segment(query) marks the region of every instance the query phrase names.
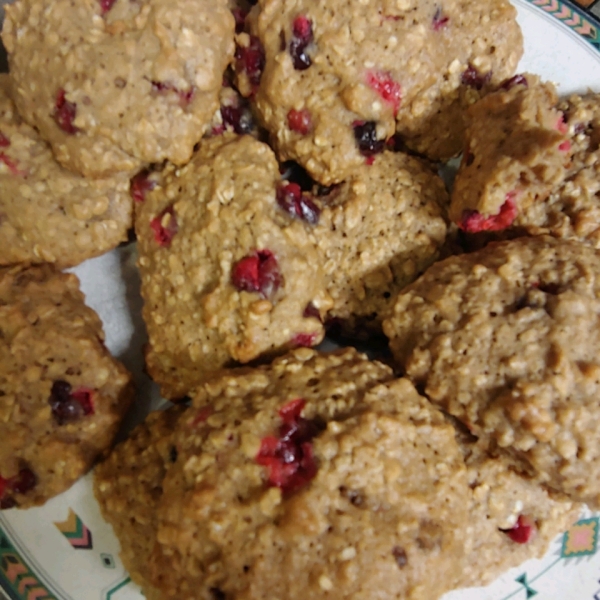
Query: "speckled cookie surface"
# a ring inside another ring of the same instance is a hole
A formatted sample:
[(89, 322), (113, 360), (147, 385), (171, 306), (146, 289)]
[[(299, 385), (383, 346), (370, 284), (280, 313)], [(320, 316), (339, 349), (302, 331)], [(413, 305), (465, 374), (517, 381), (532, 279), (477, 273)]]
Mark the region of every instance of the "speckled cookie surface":
[(0, 437), (0, 508), (27, 507), (40, 504), (68, 488), (77, 479), (88, 471), (97, 457), (107, 451), (123, 416), (133, 399), (131, 376), (120, 363), (110, 356), (103, 343), (102, 325), (96, 314), (84, 304), (76, 276), (54, 272), (48, 265), (25, 270), (16, 267), (0, 269)]
[(385, 140), (397, 131), (411, 148), (436, 159), (449, 158), (460, 151), (464, 126), (461, 109), (480, 96), (483, 88), (513, 74), (522, 52), (522, 35), (515, 20), (516, 10), (506, 0), (490, 0), (475, 3), (465, 0), (352, 2), (345, 0), (323, 3), (286, 0), (261, 0), (248, 17), (250, 33), (239, 35), (236, 65), (242, 92), (253, 96), (262, 121), (270, 133), (281, 160), (294, 159), (303, 165), (317, 181), (326, 184), (342, 181), (368, 156), (381, 150)]
[(144, 422), (134, 429), (127, 440), (116, 447), (107, 459), (96, 467), (94, 473), (94, 491), (104, 517), (112, 526), (120, 542), (121, 548), (120, 557), (131, 578), (142, 587), (146, 598), (158, 600), (163, 596), (148, 583), (149, 573), (148, 561), (156, 539), (156, 511), (162, 492), (162, 484), (168, 465), (176, 459), (176, 452), (171, 440), (177, 422), (185, 410), (183, 406), (175, 406), (167, 410), (151, 413)]
[(484, 586), (505, 571), (535, 557), (540, 558), (546, 553), (551, 542), (578, 519), (583, 505), (552, 496), (534, 480), (515, 471), (510, 462), (498, 456), (491, 455), (477, 443), (462, 443), (461, 447), (465, 455), (471, 499), (469, 510), (469, 523), (465, 532), (467, 542), (465, 567), (461, 572), (456, 587)]
[(332, 189), (328, 196), (322, 197), (323, 208), (315, 233), (320, 253), (325, 257), (324, 266), (329, 291), (334, 301), (334, 307), (329, 311), (328, 318), (340, 320), (347, 332), (380, 332), (382, 320), (397, 292), (411, 282), (436, 260), (447, 233), (445, 214), (448, 198), (443, 182), (424, 162), (401, 153), (386, 152), (375, 158), (372, 165), (360, 165), (346, 182)]
[[(325, 356), (302, 348), (260, 370), (234, 371), (203, 386), (192, 400), (197, 408), (184, 416), (176, 442), (178, 459), (168, 470), (159, 512), (158, 542), (152, 561), (153, 581), (168, 598), (188, 597), (193, 589), (194, 598), (331, 598), (435, 598), (444, 591), (461, 559), (467, 500), (464, 467), (451, 425), (417, 393), (408, 380), (392, 380), (391, 370), (349, 349)], [(437, 577), (427, 575), (434, 566)]]
[(468, 232), (501, 230), (524, 220), (514, 220), (533, 203), (543, 203), (553, 189), (559, 186), (566, 176), (571, 154), (571, 145), (563, 114), (556, 107), (558, 101), (553, 84), (539, 82), (539, 78), (527, 73), (506, 81), (501, 89), (488, 95), (470, 107), (468, 111), (468, 124), (463, 159), (454, 183), (450, 213), (451, 219)]
[(126, 239), (128, 230), (132, 225), (132, 201), (129, 191), (129, 178), (125, 174), (99, 180), (86, 179), (63, 168), (55, 160), (50, 149), (34, 130), (20, 119), (8, 94), (8, 75), (2, 74), (0, 78), (0, 265), (50, 262), (61, 268), (69, 267), (110, 250)]
[(542, 236), (491, 244), (481, 251), (445, 260), (435, 265), (398, 297), (392, 316), (384, 322), (384, 329), (397, 362), (432, 401), (467, 425), (476, 435), (496, 444), (507, 454), (522, 462), (542, 482), (574, 499), (598, 506), (600, 499), (600, 457), (597, 441), (600, 413), (597, 400), (600, 377), (600, 255), (590, 247)]
[(144, 312), (150, 343), (146, 358), (149, 373), (160, 384), (163, 395), (170, 398), (184, 395), (211, 371), (236, 361), (244, 363), (266, 354), (281, 352), (288, 347), (318, 344), (325, 335), (321, 319), (330, 305), (320, 260), (315, 248), (311, 224), (295, 215), (293, 204), (284, 209), (277, 201), (281, 181), (278, 166), (271, 149), (251, 137), (225, 134), (204, 141), (191, 163), (181, 169), (168, 167), (160, 180), (140, 205), (136, 220)]
[(126, 0), (87, 0), (74, 7), (69, 0), (52, 1), (19, 0), (7, 7), (2, 36), (8, 52), (15, 102), (24, 119), (39, 130), (43, 138), (50, 142), (58, 161), (71, 169), (89, 176), (101, 176), (115, 171), (136, 169), (147, 163), (169, 160), (179, 165), (187, 162), (217, 107), (223, 72), (233, 56), (234, 20), (225, 0), (152, 0), (143, 4)]

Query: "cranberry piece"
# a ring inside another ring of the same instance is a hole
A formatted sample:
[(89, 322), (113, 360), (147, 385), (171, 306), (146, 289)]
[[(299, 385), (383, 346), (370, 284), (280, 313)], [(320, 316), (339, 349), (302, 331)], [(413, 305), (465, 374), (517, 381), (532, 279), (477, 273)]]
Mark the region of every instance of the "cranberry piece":
[(206, 422), (208, 418), (212, 413), (212, 409), (213, 410), (211, 406), (205, 406), (198, 411), (191, 424), (192, 427), (195, 427), (202, 423)]
[(356, 121), (353, 125), (355, 139), (360, 151), (363, 156), (372, 156), (382, 152), (385, 147), (385, 140), (377, 139), (376, 121)]
[(437, 32), (446, 27), (449, 21), (449, 17), (444, 15), (441, 7), (438, 7), (434, 15), (432, 22), (433, 29)]
[(145, 169), (132, 178), (130, 184), (130, 194), (135, 202), (141, 203), (145, 200), (146, 192), (153, 190), (156, 185), (156, 181), (149, 179), (150, 172)]
[(37, 477), (30, 469), (24, 468), (19, 471), (18, 475), (9, 480), (9, 486), (12, 491), (19, 494), (25, 494), (34, 488), (37, 483)]
[(79, 420), (83, 417), (94, 413), (92, 398), (93, 391), (87, 388), (82, 388), (72, 391), (72, 386), (67, 382), (62, 380), (58, 380), (53, 383), (49, 400), (53, 415), (59, 425)]
[(312, 43), (314, 38), (312, 26), (312, 21), (303, 15), (299, 15), (294, 19), (292, 27), (292, 38), (290, 42), (289, 51), (292, 58), (293, 65), (295, 69), (300, 71), (308, 69), (311, 65), (312, 61), (310, 57), (306, 52), (307, 47)]
[(258, 292), (265, 298), (269, 298), (274, 295), (282, 283), (282, 279), (277, 260), (271, 251), (264, 249), (243, 258), (237, 262), (232, 271), (232, 282), (235, 288), (241, 291)]
[(0, 499), (2, 499), (6, 490), (8, 482), (8, 481), (0, 476)]
[(564, 134), (568, 133), (568, 127), (565, 120), (565, 116), (564, 113), (560, 113), (555, 126), (555, 129)]
[(0, 152), (0, 162), (4, 163), (8, 168), (13, 175), (25, 176), (27, 173), (19, 169), (17, 161), (12, 159), (3, 152)]
[(559, 144), (558, 148), (561, 152), (568, 153), (571, 149), (571, 142), (568, 140), (566, 140)]
[(263, 438), (256, 460), (258, 464), (269, 468), (268, 483), (272, 486), (279, 487), (285, 494), (289, 494), (303, 487), (316, 475), (317, 469), (312, 446), (312, 439), (317, 435), (319, 428), (315, 422), (305, 419), (300, 416), (306, 401), (302, 399), (296, 399), (283, 406), (279, 411), (282, 423), (279, 429), (279, 437), (269, 436)]
[(469, 150), (465, 153), (464, 158), (464, 162), (465, 166), (470, 166), (474, 163), (475, 158), (474, 154)]
[(237, 134), (241, 135), (250, 133), (254, 126), (252, 114), (248, 106), (243, 104), (239, 106), (222, 106), (220, 110), (223, 121), (225, 125), (229, 125), (234, 131)]
[(102, 15), (106, 14), (109, 10), (110, 11), (114, 4), (115, 4), (116, 0), (99, 0)]
[(535, 523), (531, 517), (520, 515), (518, 518), (517, 522), (511, 530), (500, 530), (508, 535), (510, 539), (516, 543), (525, 544), (531, 540), (535, 532)]
[(315, 318), (322, 322), (321, 314), (317, 307), (311, 302), (309, 302), (306, 307), (303, 313), (303, 317), (308, 318)]
[(505, 203), (502, 205), (498, 214), (487, 217), (485, 217), (475, 210), (465, 210), (459, 224), (460, 228), (469, 233), (474, 233), (484, 231), (499, 231), (505, 229), (511, 225), (517, 216), (517, 208), (514, 201), (515, 193), (507, 194)]
[(293, 183), (289, 183), (278, 187), (276, 199), (279, 206), (293, 217), (299, 218), (307, 222), (312, 225), (318, 223), (320, 215), (320, 209), (307, 194), (303, 194), (300, 185)]
[(528, 86), (528, 82), (525, 76), (520, 74), (518, 74), (506, 80), (500, 85), (500, 89), (507, 90), (507, 91), (518, 85), (523, 86), (527, 88)]
[(66, 93), (64, 89), (59, 89), (57, 93), (53, 115), (53, 117), (59, 127), (65, 132), (72, 135), (77, 133), (79, 129), (73, 125), (77, 111), (77, 107), (76, 103), (71, 102), (66, 99)]
[(154, 240), (162, 247), (169, 247), (173, 238), (178, 231), (178, 224), (175, 212), (173, 206), (169, 206), (150, 222), (150, 226), (154, 233)]
[(10, 146), (10, 141), (1, 131), (0, 133), (0, 147), (6, 147)]
[(236, 71), (246, 73), (254, 93), (259, 86), (261, 77), (265, 66), (265, 52), (259, 39), (254, 36), (250, 36), (250, 42), (247, 47), (237, 46), (235, 55), (236, 63)]
[(188, 90), (181, 90), (169, 82), (151, 81), (152, 91), (156, 94), (164, 95), (171, 92), (176, 94), (179, 99), (179, 105), (183, 108), (187, 107), (192, 100), (195, 93), (195, 87), (191, 86)]
[(290, 130), (300, 133), (302, 135), (308, 134), (312, 128), (311, 113), (306, 109), (299, 110), (291, 109), (288, 113), (287, 118), (288, 126)]
[(369, 156), (365, 158), (365, 163), (367, 166), (371, 166), (373, 165), (375, 161), (375, 157), (373, 156)]
[(381, 98), (387, 103), (392, 106), (394, 112), (394, 116), (397, 114), (400, 107), (401, 99), (401, 88), (400, 84), (393, 80), (390, 74), (386, 72), (375, 71), (371, 71), (367, 73), (366, 81), (369, 86), (378, 93)]
[(314, 346), (318, 338), (318, 333), (300, 333), (294, 335), (292, 339), (292, 345), (296, 347), (310, 347)]
[(236, 7), (231, 10), (235, 20), (235, 32), (239, 34), (243, 32), (245, 27), (245, 20), (248, 12), (239, 7)]
[(492, 75), (491, 71), (483, 75), (479, 73), (479, 72), (473, 65), (469, 64), (466, 70), (462, 73), (461, 80), (462, 84), (480, 90), (490, 81)]

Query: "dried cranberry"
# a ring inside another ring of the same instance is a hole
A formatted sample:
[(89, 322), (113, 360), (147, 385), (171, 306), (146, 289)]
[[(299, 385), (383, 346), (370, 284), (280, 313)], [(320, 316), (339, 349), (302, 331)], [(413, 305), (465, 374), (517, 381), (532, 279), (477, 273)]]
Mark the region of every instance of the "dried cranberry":
[(265, 65), (265, 52), (259, 39), (254, 36), (250, 36), (250, 43), (247, 47), (237, 46), (235, 55), (237, 72), (244, 72), (247, 76), (252, 88), (253, 92), (258, 88)]
[(164, 95), (168, 93), (173, 93), (177, 95), (179, 100), (179, 105), (183, 108), (187, 107), (193, 99), (195, 92), (195, 87), (193, 86), (186, 90), (182, 90), (168, 82), (152, 81), (151, 84), (153, 93), (161, 95)]
[(434, 15), (432, 22), (433, 29), (437, 32), (446, 27), (449, 21), (449, 17), (444, 15), (441, 7), (438, 7)]
[(319, 336), (318, 333), (300, 333), (294, 335), (292, 339), (292, 345), (296, 347), (310, 347), (314, 346)]
[(12, 159), (3, 152), (0, 152), (0, 162), (4, 163), (8, 168), (13, 175), (24, 176), (28, 173), (19, 169), (17, 161)]
[(371, 166), (373, 165), (375, 161), (375, 157), (373, 156), (369, 156), (365, 158), (365, 163), (367, 166)]
[(525, 76), (521, 74), (518, 74), (506, 80), (500, 85), (500, 89), (507, 90), (507, 91), (518, 85), (525, 86), (523, 87), (528, 87), (528, 81)]
[(248, 12), (239, 7), (236, 7), (231, 10), (235, 20), (235, 32), (239, 34), (243, 32), (245, 27), (245, 20)]
[(353, 125), (355, 139), (360, 151), (363, 156), (371, 156), (382, 152), (385, 147), (385, 140), (381, 139), (377, 139), (377, 125), (375, 121), (357, 121)]
[(320, 215), (320, 209), (307, 194), (303, 194), (300, 185), (293, 183), (288, 183), (278, 188), (276, 198), (278, 205), (290, 215), (293, 217), (299, 218), (313, 225), (318, 223)]
[(19, 471), (19, 474), (9, 480), (9, 486), (11, 491), (20, 494), (25, 494), (34, 488), (37, 483), (37, 477), (30, 469), (24, 468)]
[(300, 133), (302, 135), (308, 134), (312, 128), (311, 113), (306, 109), (299, 110), (291, 109), (288, 113), (287, 118), (288, 126), (290, 130)]
[(241, 135), (250, 133), (254, 126), (252, 114), (248, 105), (241, 102), (239, 106), (222, 106), (220, 110), (223, 121), (226, 126), (229, 125), (237, 134)]
[(292, 58), (293, 65), (296, 70), (306, 70), (311, 66), (312, 62), (311, 58), (306, 52), (308, 46), (312, 43), (314, 38), (312, 26), (312, 21), (303, 15), (299, 15), (294, 19), (292, 27), (292, 38), (290, 42), (289, 51)]
[(103, 15), (110, 11), (116, 1), (117, 0), (99, 0), (100, 5), (101, 9), (101, 12)]
[(235, 288), (241, 291), (258, 292), (265, 298), (269, 298), (274, 295), (282, 283), (282, 279), (277, 260), (270, 250), (263, 249), (243, 258), (237, 262), (232, 271), (232, 282)]
[(571, 142), (568, 140), (566, 140), (559, 144), (558, 149), (562, 152), (566, 153), (570, 152), (571, 148)]
[(0, 147), (6, 147), (10, 146), (10, 141), (1, 131), (0, 133)]
[(212, 413), (213, 410), (211, 406), (205, 406), (199, 410), (194, 418), (191, 423), (191, 427), (195, 427), (202, 423), (206, 422), (208, 418)]
[(83, 417), (94, 413), (92, 398), (93, 393), (91, 389), (82, 387), (72, 392), (72, 386), (67, 382), (62, 380), (58, 380), (53, 383), (51, 390), (51, 394), (48, 401), (51, 407), (53, 415), (59, 425), (79, 420)]
[(0, 476), (0, 498), (1, 500), (4, 495), (5, 491), (6, 490), (8, 481)]
[(145, 199), (146, 192), (153, 190), (156, 185), (156, 181), (149, 179), (150, 172), (145, 169), (132, 178), (130, 184), (130, 194), (135, 202), (142, 203)]
[(462, 73), (461, 80), (462, 84), (480, 90), (490, 81), (492, 75), (491, 71), (487, 73), (482, 75), (473, 65), (469, 64), (466, 70)]
[(378, 93), (381, 98), (393, 108), (394, 117), (397, 114), (400, 107), (401, 99), (401, 87), (399, 83), (394, 80), (388, 72), (372, 71), (367, 73), (366, 81), (369, 86)]
[(150, 226), (153, 231), (155, 241), (162, 247), (169, 247), (173, 238), (178, 231), (178, 224), (176, 215), (173, 206), (169, 206), (150, 222)]
[(72, 124), (76, 118), (77, 108), (76, 103), (71, 102), (66, 99), (66, 93), (64, 89), (59, 89), (57, 93), (53, 115), (53, 117), (59, 127), (68, 134), (75, 134), (80, 130)]
[(487, 217), (485, 217), (475, 210), (465, 210), (459, 224), (460, 228), (469, 233), (474, 233), (484, 231), (499, 231), (505, 229), (511, 225), (517, 216), (517, 208), (514, 199), (515, 193), (508, 193), (504, 204), (502, 205), (498, 214)]
[(278, 487), (286, 494), (294, 492), (307, 484), (316, 474), (317, 468), (313, 453), (312, 440), (319, 432), (319, 428), (315, 422), (305, 419), (300, 416), (306, 401), (302, 399), (296, 399), (283, 406), (279, 411), (282, 423), (279, 429), (279, 437), (269, 436), (262, 439), (260, 449), (256, 457), (257, 463), (269, 468), (268, 483), (272, 486)]
[(315, 318), (322, 322), (321, 314), (318, 308), (311, 302), (309, 302), (306, 307), (303, 313), (303, 318)]
[(509, 538), (516, 543), (525, 544), (531, 540), (535, 532), (535, 523), (531, 517), (520, 515), (518, 518), (517, 522), (511, 530), (500, 530), (508, 535)]
[(474, 153), (469, 150), (467, 150), (464, 155), (464, 162), (465, 166), (471, 166), (475, 159)]

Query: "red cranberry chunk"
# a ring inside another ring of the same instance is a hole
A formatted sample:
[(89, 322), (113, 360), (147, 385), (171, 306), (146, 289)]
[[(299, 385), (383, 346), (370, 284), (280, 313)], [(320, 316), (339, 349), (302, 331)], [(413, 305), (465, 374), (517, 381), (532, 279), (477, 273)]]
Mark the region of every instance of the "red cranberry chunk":
[(376, 91), (383, 100), (393, 108), (394, 117), (397, 114), (400, 107), (401, 99), (401, 87), (399, 83), (394, 80), (389, 73), (376, 71), (367, 72), (367, 76), (366, 80), (369, 87)]
[(521, 74), (518, 74), (504, 81), (499, 87), (504, 90), (509, 90), (518, 85), (523, 86), (527, 88), (528, 86), (528, 82), (525, 76)]
[(303, 194), (300, 186), (296, 183), (289, 183), (278, 188), (276, 197), (278, 205), (290, 215), (293, 217), (301, 219), (312, 225), (318, 223), (320, 215), (320, 209), (307, 194)]
[(235, 133), (241, 135), (250, 133), (254, 126), (252, 114), (249, 107), (243, 103), (238, 106), (222, 106), (220, 110), (224, 124), (229, 126), (233, 129)]
[(155, 94), (159, 94), (163, 95), (171, 92), (177, 95), (179, 99), (179, 104), (183, 109), (191, 102), (195, 93), (195, 87), (193, 86), (186, 90), (181, 90), (169, 82), (151, 81), (152, 90)]
[(67, 382), (62, 380), (58, 380), (53, 383), (49, 400), (53, 415), (59, 425), (76, 421), (86, 416), (93, 414), (94, 410), (92, 400), (92, 390), (87, 388), (83, 388), (73, 391), (71, 385)]
[(64, 89), (59, 89), (57, 93), (53, 117), (59, 127), (65, 132), (72, 135), (77, 133), (79, 129), (73, 125), (77, 111), (77, 106), (75, 103), (71, 102), (66, 99), (66, 93)]
[(237, 46), (235, 55), (236, 61), (236, 71), (241, 72), (245, 72), (254, 91), (259, 85), (262, 74), (265, 64), (265, 53), (261, 43), (258, 38), (254, 36), (250, 36), (250, 42), (247, 47)]
[(311, 66), (312, 60), (306, 51), (308, 46), (312, 43), (314, 38), (312, 25), (312, 21), (303, 15), (299, 15), (295, 19), (292, 26), (292, 38), (290, 42), (289, 51), (292, 59), (293, 65), (296, 70), (306, 70)]
[(156, 186), (156, 182), (149, 179), (150, 172), (145, 169), (132, 178), (130, 184), (130, 193), (134, 201), (140, 203), (144, 201), (145, 199), (146, 192), (153, 190)]
[(2, 147), (2, 148), (10, 146), (10, 141), (1, 131), (0, 134), (0, 147)]
[(474, 163), (475, 158), (474, 154), (469, 150), (466, 151), (464, 155), (464, 162), (465, 166), (470, 166)]
[(243, 32), (245, 27), (245, 20), (248, 12), (239, 7), (237, 7), (232, 9), (232, 13), (234, 17), (235, 21), (235, 32), (239, 34)]
[(314, 346), (318, 338), (318, 333), (300, 333), (295, 335), (292, 339), (292, 345), (296, 347), (310, 347)]
[(2, 499), (4, 495), (7, 488), (8, 482), (8, 480), (3, 478), (0, 475), (0, 499)]
[(117, 0), (99, 0), (100, 5), (101, 9), (101, 12), (103, 15), (110, 11), (116, 1)]
[(19, 169), (17, 161), (12, 159), (3, 152), (0, 152), (0, 162), (4, 163), (8, 168), (12, 175), (17, 175), (24, 176), (28, 173)]
[(571, 148), (571, 142), (568, 140), (566, 140), (559, 144), (558, 149), (562, 152), (566, 153), (570, 152)]
[(509, 530), (501, 530), (508, 535), (510, 539), (516, 543), (525, 544), (531, 540), (535, 532), (535, 524), (532, 518), (521, 514), (518, 518), (517, 522), (513, 528)]
[(449, 21), (449, 17), (444, 15), (441, 7), (438, 7), (434, 15), (432, 22), (433, 29), (437, 32), (446, 27)]
[(173, 206), (169, 206), (150, 222), (150, 226), (154, 234), (155, 241), (162, 247), (170, 247), (173, 238), (178, 231), (178, 224), (176, 215)]
[(19, 471), (19, 474), (9, 480), (9, 488), (15, 493), (24, 494), (32, 490), (37, 485), (37, 477), (30, 469), (24, 468)]
[(282, 280), (277, 260), (273, 254), (268, 250), (259, 250), (253, 254), (242, 258), (234, 267), (232, 273), (232, 282), (235, 288), (241, 291), (258, 292), (265, 298), (271, 298), (280, 287)]
[(308, 134), (312, 129), (312, 122), (310, 112), (306, 109), (298, 110), (292, 109), (288, 112), (287, 119), (289, 129), (303, 135)]
[(504, 204), (502, 205), (498, 214), (485, 217), (475, 210), (465, 210), (461, 220), (458, 224), (460, 228), (469, 233), (474, 233), (484, 231), (497, 231), (504, 230), (512, 224), (517, 215), (517, 208), (514, 199), (514, 194), (509, 193)]
[(303, 317), (308, 318), (315, 318), (322, 322), (321, 314), (318, 308), (311, 302), (309, 302), (306, 307), (303, 313)]
[(382, 152), (385, 147), (385, 140), (377, 138), (377, 129), (375, 121), (369, 121), (365, 122), (355, 122), (353, 127), (355, 139), (358, 146), (359, 150), (363, 156), (372, 156)]
[(462, 84), (480, 90), (490, 81), (492, 75), (491, 71), (485, 74), (481, 74), (474, 66), (469, 64), (467, 68), (463, 73), (461, 77)]

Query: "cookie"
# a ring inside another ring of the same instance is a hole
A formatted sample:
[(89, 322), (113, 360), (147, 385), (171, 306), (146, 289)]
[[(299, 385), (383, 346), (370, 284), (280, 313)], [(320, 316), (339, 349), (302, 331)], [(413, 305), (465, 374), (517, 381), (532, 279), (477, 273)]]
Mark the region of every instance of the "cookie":
[(9, 95), (8, 75), (2, 74), (0, 78), (0, 265), (23, 263), (33, 264), (45, 262), (53, 263), (59, 268), (70, 267), (114, 248), (127, 239), (127, 232), (132, 226), (132, 201), (129, 190), (130, 184), (127, 174), (116, 175), (109, 178), (92, 180), (84, 178), (65, 169), (56, 162), (50, 149), (35, 130), (21, 120)]
[[(195, 408), (183, 417), (176, 437), (177, 461), (168, 468), (158, 513), (158, 541), (151, 560), (153, 582), (167, 598), (261, 598), (371, 598), (375, 597), (434, 598), (443, 593), (460, 564), (467, 503), (467, 489), (464, 466), (451, 425), (405, 380), (393, 380), (391, 370), (349, 349), (322, 356), (310, 349), (300, 349), (266, 367), (232, 371), (201, 386), (193, 400)], [(428, 576), (435, 566), (436, 578)]]
[(319, 252), (325, 257), (324, 266), (329, 292), (335, 302), (327, 317), (340, 325), (346, 334), (362, 336), (381, 332), (381, 322), (397, 293), (416, 278), (438, 258), (447, 233), (446, 212), (448, 196), (442, 181), (426, 163), (402, 153), (386, 152), (374, 158), (373, 165), (360, 165), (348, 180), (330, 190), (328, 194), (316, 199), (322, 203), (323, 209), (315, 231)]
[(96, 458), (108, 450), (124, 414), (133, 400), (133, 388), (131, 376), (119, 362), (111, 357), (104, 345), (101, 320), (86, 306), (75, 275), (59, 273), (45, 265), (28, 269), (17, 267), (0, 269), (0, 440), (0, 508), (27, 507), (43, 504), (46, 500), (64, 491), (90, 469)]
[(398, 296), (393, 313), (383, 325), (397, 364), (430, 400), (461, 421), (477, 436), (490, 445), (498, 445), (503, 453), (517, 461), (543, 484), (576, 500), (600, 506), (600, 454), (595, 433), (600, 425), (600, 413), (597, 402), (600, 373), (600, 277), (600, 255), (588, 246), (542, 236), (490, 244), (481, 251), (448, 259), (435, 264), (419, 279)]
[(503, 83), (499, 90), (486, 96), (469, 108), (465, 147), (462, 161), (454, 182), (449, 217), (468, 233), (484, 231), (500, 231), (512, 225), (522, 225), (527, 219), (517, 217), (535, 203), (543, 203), (550, 193), (562, 183), (566, 176), (571, 153), (571, 145), (563, 114), (556, 106), (558, 101), (554, 85), (541, 82), (537, 76), (526, 74), (516, 76)]
[(176, 164), (186, 164), (217, 108), (223, 73), (233, 55), (234, 20), (225, 0), (152, 0), (146, 4), (123, 0), (90, 0), (74, 9), (68, 0), (52, 1), (18, 0), (6, 10), (2, 38), (7, 49), (16, 105), (23, 118), (49, 142), (59, 163), (89, 177), (100, 177), (119, 171), (129, 171), (167, 159)]
[(488, 0), (476, 3), (464, 0), (390, 2), (386, 0), (359, 3), (346, 0), (325, 3), (279, 0), (260, 0), (247, 19), (249, 33), (239, 34), (235, 61), (240, 91), (253, 98), (262, 122), (270, 134), (280, 160), (296, 159), (317, 181), (327, 185), (345, 180), (367, 158), (383, 150), (386, 140), (397, 132), (408, 147), (433, 159), (447, 159), (460, 152), (464, 130), (463, 108), (481, 96), (487, 86), (499, 83), (514, 72), (522, 52), (522, 36), (515, 19), (516, 9), (506, 0)]
[(138, 208), (136, 227), (144, 304), (143, 315), (148, 329), (149, 343), (146, 359), (148, 371), (168, 399), (185, 395), (211, 371), (238, 362), (242, 363), (284, 351), (289, 347), (317, 345), (325, 335), (322, 320), (331, 304), (312, 231), (319, 212), (313, 204), (301, 199), (296, 203), (285, 194), (274, 155), (268, 147), (250, 136), (223, 135), (204, 140), (191, 162), (184, 168), (167, 167), (159, 181), (153, 182)]
[(177, 422), (185, 410), (185, 406), (175, 406), (167, 410), (150, 413), (144, 422), (134, 429), (127, 440), (117, 446), (106, 460), (94, 469), (94, 492), (103, 516), (112, 526), (121, 544), (120, 557), (132, 580), (142, 587), (145, 597), (154, 600), (160, 600), (163, 596), (149, 584), (149, 570), (148, 561), (156, 539), (156, 511), (162, 492), (162, 484), (168, 465), (176, 460), (177, 454), (171, 440)]

